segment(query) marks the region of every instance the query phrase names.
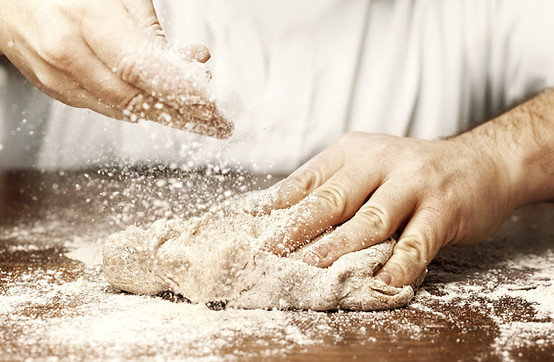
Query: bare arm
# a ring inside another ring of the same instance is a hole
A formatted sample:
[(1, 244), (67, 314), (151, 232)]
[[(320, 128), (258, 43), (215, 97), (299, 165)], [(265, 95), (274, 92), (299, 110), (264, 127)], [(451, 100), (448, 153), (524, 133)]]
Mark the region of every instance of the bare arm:
[(509, 171), (513, 188), (512, 193), (516, 207), (535, 202), (541, 201), (554, 200), (554, 90), (550, 90), (539, 95), (492, 120), (458, 137), (462, 142), (484, 148), (484, 152), (490, 153), (494, 157), (505, 164), (505, 168)]

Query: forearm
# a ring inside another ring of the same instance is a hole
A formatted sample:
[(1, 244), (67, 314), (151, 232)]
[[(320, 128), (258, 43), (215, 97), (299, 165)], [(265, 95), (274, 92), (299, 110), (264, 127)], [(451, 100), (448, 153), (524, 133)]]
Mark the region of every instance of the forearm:
[(516, 207), (535, 202), (554, 200), (554, 91), (551, 90), (543, 93), (488, 122), (458, 137), (468, 144), (492, 155), (506, 172), (505, 176), (509, 178), (511, 203)]

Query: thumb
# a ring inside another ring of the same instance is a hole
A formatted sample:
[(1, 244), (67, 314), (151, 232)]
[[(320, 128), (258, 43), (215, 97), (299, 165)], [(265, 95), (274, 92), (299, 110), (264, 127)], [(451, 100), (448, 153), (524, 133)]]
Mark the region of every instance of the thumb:
[(437, 253), (440, 248), (442, 238), (437, 238), (437, 232), (428, 221), (428, 217), (415, 215), (407, 226), (394, 248), (392, 256), (376, 274), (375, 276), (387, 284), (397, 287), (413, 284), (425, 271), (427, 266)]
[(179, 49), (178, 51), (181, 56), (184, 60), (189, 62), (196, 61), (201, 63), (205, 63), (210, 59), (211, 55), (208, 49), (204, 45), (200, 44), (192, 44)]
[[(157, 16), (155, 9), (151, 0), (123, 0), (123, 3), (134, 20), (147, 34), (151, 36), (155, 43), (159, 45), (166, 45), (167, 41), (165, 35), (165, 33)], [(211, 56), (209, 50), (204, 46), (200, 44), (193, 44), (177, 50), (183, 59), (189, 62), (194, 61), (204, 63), (209, 60)]]

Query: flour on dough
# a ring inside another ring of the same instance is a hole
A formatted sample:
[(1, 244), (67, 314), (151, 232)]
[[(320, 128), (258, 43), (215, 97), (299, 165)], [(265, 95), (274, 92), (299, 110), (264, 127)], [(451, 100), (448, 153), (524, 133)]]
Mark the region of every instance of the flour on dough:
[(372, 276), (390, 258), (395, 241), (391, 239), (366, 249), (344, 255), (329, 267), (324, 269), (311, 266), (301, 261), (302, 250), (282, 258), (264, 250), (262, 243), (285, 226), (290, 217), (288, 210), (275, 210), (267, 215), (252, 215), (238, 207), (211, 211), (201, 216), (185, 220), (159, 220), (146, 230), (132, 226), (109, 237), (103, 251), (104, 275), (113, 287), (129, 292), (140, 294), (157, 294), (164, 291), (171, 291), (185, 297), (194, 303), (204, 303), (215, 302), (238, 308), (335, 310), (339, 309), (358, 310), (374, 310), (400, 307), (408, 303), (415, 294), (412, 285), (398, 288), (387, 285)]

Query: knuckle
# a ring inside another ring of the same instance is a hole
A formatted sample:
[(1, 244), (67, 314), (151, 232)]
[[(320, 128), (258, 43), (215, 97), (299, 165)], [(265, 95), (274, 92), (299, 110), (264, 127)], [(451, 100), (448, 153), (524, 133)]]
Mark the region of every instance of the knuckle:
[(395, 253), (399, 252), (406, 256), (408, 260), (417, 265), (427, 264), (429, 255), (429, 245), (422, 236), (410, 235), (406, 236), (403, 236), (400, 241), (396, 244), (395, 249)]
[(448, 228), (444, 225), (451, 225), (459, 220), (459, 213), (457, 209), (440, 203), (439, 202), (433, 203), (428, 202), (424, 205), (420, 206), (420, 208), (417, 212), (417, 216), (420, 232), (426, 236), (428, 240), (440, 240), (444, 238)]
[(437, 202), (429, 202), (426, 204), (421, 206), (419, 210), (419, 217), (428, 224), (436, 223), (438, 219), (442, 217), (447, 210), (443, 207), (440, 207), (440, 200), (437, 200)]
[(340, 137), (340, 140), (344, 142), (348, 142), (352, 140), (357, 139), (364, 137), (364, 133), (362, 132), (353, 131), (349, 131)]
[(145, 31), (149, 34), (153, 35), (153, 36), (162, 38), (166, 35), (160, 23), (156, 20), (151, 23), (145, 26)]
[(53, 37), (51, 36), (47, 36), (41, 40), (41, 46), (38, 52), (39, 56), (46, 62), (51, 65), (57, 68), (67, 68), (71, 66), (75, 59), (75, 55), (71, 52), (67, 46), (69, 42), (66, 36)]
[[(452, 243), (462, 235), (465, 233), (460, 230), (465, 230), (465, 220), (461, 216), (459, 208), (457, 206), (460, 202), (450, 202), (443, 200), (439, 200), (437, 196), (436, 202), (431, 202), (421, 208), (420, 218), (425, 224), (429, 230), (429, 234), (433, 233), (433, 240), (439, 240), (444, 245)], [(449, 227), (445, 227), (445, 225), (449, 225)], [(440, 225), (443, 227), (438, 227)]]
[(55, 22), (60, 24), (54, 32), (52, 29), (40, 29), (35, 39), (36, 43), (34, 45), (39, 57), (49, 64), (59, 68), (67, 68), (74, 61), (76, 57), (71, 44), (77, 36), (73, 31), (74, 19), (70, 12), (66, 11), (64, 5), (59, 2), (54, 2), (48, 10), (51, 18), (51, 22)]
[(337, 145), (342, 148), (343, 147), (348, 147), (353, 144), (357, 144), (366, 140), (368, 136), (367, 134), (363, 132), (349, 131), (341, 136), (335, 143)]
[(389, 232), (391, 224), (391, 220), (389, 215), (382, 209), (374, 205), (363, 207), (356, 213), (356, 217), (359, 218), (360, 222), (370, 228), (378, 234), (377, 236), (379, 237)]
[(120, 107), (122, 111), (123, 116), (123, 120), (131, 123), (135, 123), (141, 120), (148, 118), (148, 110), (152, 109), (154, 104), (152, 99), (150, 97), (146, 97), (141, 93), (137, 93), (131, 95), (124, 100)]
[(130, 54), (122, 56), (120, 60), (116, 63), (117, 65), (112, 69), (117, 76), (122, 79), (131, 84), (137, 84), (142, 77), (146, 77), (146, 75), (137, 62), (133, 58)]
[(294, 192), (299, 193), (306, 195), (321, 184), (323, 179), (322, 171), (318, 169), (314, 169), (292, 177), (289, 180), (289, 184), (294, 191)]
[(50, 94), (53, 92), (58, 93), (60, 90), (62, 81), (61, 83), (59, 77), (55, 76), (51, 71), (43, 69), (38, 69), (34, 74), (39, 84), (40, 84), (40, 88)]
[(348, 203), (347, 200), (346, 190), (342, 187), (338, 185), (328, 185), (318, 188), (313, 194), (317, 202), (324, 210), (330, 210), (334, 216), (338, 217), (339, 221), (344, 220), (347, 216)]

